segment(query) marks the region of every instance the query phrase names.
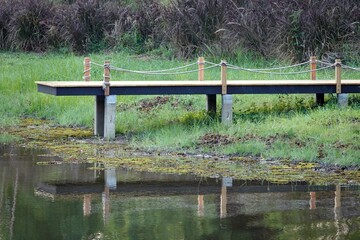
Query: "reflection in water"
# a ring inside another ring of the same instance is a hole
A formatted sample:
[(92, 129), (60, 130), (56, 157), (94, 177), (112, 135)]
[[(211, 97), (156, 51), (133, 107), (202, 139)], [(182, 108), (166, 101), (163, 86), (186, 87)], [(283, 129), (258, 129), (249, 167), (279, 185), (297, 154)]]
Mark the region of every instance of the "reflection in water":
[(354, 238), (360, 234), (360, 199), (358, 186), (312, 186), (302, 182), (285, 185), (278, 185), (257, 181), (235, 181), (230, 178), (216, 179), (199, 179), (193, 176), (175, 176), (133, 172), (120, 169), (108, 168), (104, 171), (99, 171), (97, 166), (87, 164), (67, 165), (36, 165), (35, 161), (58, 160), (41, 152), (13, 148), (0, 150), (0, 239), (98, 239), (102, 237), (106, 239), (320, 239), (335, 239)]

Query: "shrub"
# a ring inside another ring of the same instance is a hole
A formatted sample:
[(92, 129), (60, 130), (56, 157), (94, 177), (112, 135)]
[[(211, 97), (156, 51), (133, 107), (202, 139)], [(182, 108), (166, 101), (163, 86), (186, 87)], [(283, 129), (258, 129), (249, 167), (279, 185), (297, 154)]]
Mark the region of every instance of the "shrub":
[(238, 0), (233, 2), (234, 6), (229, 12), (226, 24), (224, 27), (223, 37), (228, 43), (234, 47), (242, 46), (248, 49), (259, 52), (266, 57), (287, 57), (298, 61), (307, 60), (310, 55), (321, 55), (327, 52), (343, 51), (344, 47), (352, 48), (359, 45), (360, 33), (359, 29), (360, 9), (357, 0), (335, 1), (328, 0), (322, 1), (282, 0), (260, 1), (262, 0), (246, 1)]
[(13, 9), (13, 5), (11, 1), (5, 0), (0, 0), (0, 7), (1, 5), (0, 12), (0, 49), (6, 49), (10, 46), (9, 45), (8, 39), (10, 30), (9, 29), (9, 24), (11, 16), (14, 10)]
[(37, 0), (19, 0), (11, 3), (13, 7), (12, 15), (9, 21), (9, 31), (8, 42), (10, 42), (10, 47), (14, 49), (19, 49), (29, 51), (43, 51), (47, 49), (48, 43), (47, 32), (51, 26), (52, 12), (52, 5), (49, 1)]
[(167, 39), (171, 45), (179, 55), (187, 57), (203, 50), (205, 46), (220, 40), (216, 32), (221, 26), (224, 20), (226, 1), (224, 0), (207, 0), (209, 1), (201, 0), (188, 0), (184, 1), (180, 0), (172, 0), (169, 5), (165, 10), (164, 14), (164, 18), (166, 21), (166, 31)]
[(112, 31), (119, 17), (123, 16), (121, 6), (113, 2), (106, 2), (99, 0), (78, 0), (72, 4), (63, 4), (58, 6), (56, 10), (55, 24), (57, 29), (57, 33), (61, 40), (72, 47), (73, 51), (80, 53), (95, 51), (105, 48), (105, 38), (107, 33)]

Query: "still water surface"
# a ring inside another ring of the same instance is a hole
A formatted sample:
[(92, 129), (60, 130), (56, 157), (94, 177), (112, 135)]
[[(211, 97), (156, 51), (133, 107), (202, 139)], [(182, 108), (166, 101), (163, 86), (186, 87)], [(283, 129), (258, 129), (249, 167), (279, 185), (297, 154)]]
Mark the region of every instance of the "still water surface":
[[(310, 186), (303, 182), (293, 183), (286, 185), (277, 185), (259, 181), (235, 181), (230, 178), (216, 179), (203, 179), (192, 176), (178, 176), (133, 172), (122, 169), (112, 169), (100, 170), (95, 164), (62, 164), (57, 157), (50, 156), (40, 151), (24, 149), (13, 146), (0, 146), (0, 240), (15, 239), (175, 239), (360, 239), (360, 186)], [(41, 165), (35, 163), (47, 161), (55, 164)]]

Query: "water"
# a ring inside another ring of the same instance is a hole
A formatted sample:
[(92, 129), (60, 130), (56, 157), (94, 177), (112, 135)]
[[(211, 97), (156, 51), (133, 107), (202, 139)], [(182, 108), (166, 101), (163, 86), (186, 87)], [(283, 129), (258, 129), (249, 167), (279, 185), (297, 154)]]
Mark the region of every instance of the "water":
[[(44, 152), (8, 146), (0, 148), (0, 240), (15, 239), (173, 239), (360, 239), (360, 195), (359, 186), (310, 186), (302, 182), (285, 185), (275, 185), (259, 181), (235, 181), (231, 178), (217, 179), (203, 179), (192, 176), (175, 176), (133, 172), (122, 169), (99, 170), (95, 164), (62, 164), (57, 157), (48, 155)], [(35, 164), (47, 161), (53, 164), (47, 165)]]

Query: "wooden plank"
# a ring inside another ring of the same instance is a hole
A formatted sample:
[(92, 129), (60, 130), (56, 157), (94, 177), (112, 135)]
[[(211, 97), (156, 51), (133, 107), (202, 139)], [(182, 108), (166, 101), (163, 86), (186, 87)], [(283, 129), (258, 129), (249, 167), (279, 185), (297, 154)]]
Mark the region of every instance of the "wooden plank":
[[(186, 80), (182, 81), (110, 81), (111, 86), (116, 87), (148, 87), (175, 86), (173, 87), (180, 86), (222, 86), (222, 82), (218, 80), (208, 81), (201, 81)], [(226, 85), (233, 86), (294, 86), (299, 85), (303, 86), (310, 85), (308, 86), (317, 85), (336, 85), (336, 82), (333, 80), (319, 80), (315, 81), (309, 80), (229, 80)], [(51, 87), (67, 87), (71, 88), (76, 87), (101, 87), (104, 82), (96, 81), (89, 82), (81, 81), (37, 81), (36, 84)], [(360, 85), (360, 80), (342, 80), (342, 85)]]

